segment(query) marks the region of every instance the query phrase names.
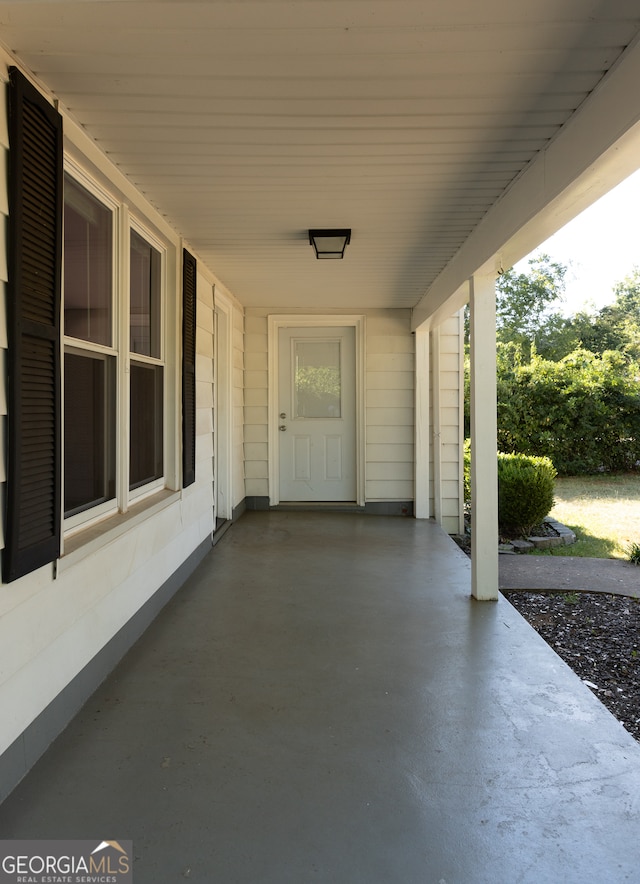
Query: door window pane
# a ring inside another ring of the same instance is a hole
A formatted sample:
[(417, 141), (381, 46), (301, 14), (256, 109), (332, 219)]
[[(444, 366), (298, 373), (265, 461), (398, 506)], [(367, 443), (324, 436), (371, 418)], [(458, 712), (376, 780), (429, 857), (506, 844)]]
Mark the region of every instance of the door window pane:
[(136, 232), (131, 230), (130, 266), (130, 352), (160, 358), (160, 346), (161, 258), (160, 253), (149, 244)]
[(64, 188), (64, 331), (66, 335), (107, 346), (111, 346), (112, 312), (112, 253), (113, 219), (112, 212), (83, 187), (66, 174)]
[(341, 410), (340, 342), (336, 340), (322, 341), (297, 340), (294, 344), (295, 379), (294, 386), (294, 415), (298, 418), (341, 418)]
[(161, 477), (163, 473), (163, 370), (162, 366), (131, 362), (130, 377), (130, 489), (132, 490)]
[(64, 507), (66, 517), (115, 498), (115, 360), (111, 357), (96, 357), (66, 353), (64, 377), (65, 413), (65, 458)]

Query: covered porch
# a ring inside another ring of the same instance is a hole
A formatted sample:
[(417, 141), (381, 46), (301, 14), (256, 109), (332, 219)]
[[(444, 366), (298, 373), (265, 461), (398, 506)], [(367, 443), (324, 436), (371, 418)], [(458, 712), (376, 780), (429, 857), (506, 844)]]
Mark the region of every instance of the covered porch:
[(637, 880), (639, 843), (640, 747), (506, 601), (479, 603), (470, 597), (470, 563), (434, 521), (316, 512), (249, 512), (233, 525), (72, 723), (0, 808), (1, 838), (132, 838), (135, 882), (282, 882), (479, 884), (483, 882), (617, 882)]

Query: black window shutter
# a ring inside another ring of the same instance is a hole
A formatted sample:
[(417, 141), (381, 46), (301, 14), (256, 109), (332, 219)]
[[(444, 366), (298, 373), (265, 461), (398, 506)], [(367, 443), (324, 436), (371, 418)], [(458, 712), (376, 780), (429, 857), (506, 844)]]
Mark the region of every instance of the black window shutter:
[(196, 350), (196, 279), (197, 261), (188, 251), (183, 250), (183, 345), (182, 368), (182, 418), (183, 488), (195, 483), (196, 435), (196, 377), (195, 372)]
[(63, 183), (62, 119), (58, 113), (16, 68), (11, 67), (9, 85), (9, 164), (8, 397), (8, 463), (5, 548), (3, 555), (3, 579), (6, 583), (55, 560), (59, 556), (61, 520), (61, 460), (60, 319)]

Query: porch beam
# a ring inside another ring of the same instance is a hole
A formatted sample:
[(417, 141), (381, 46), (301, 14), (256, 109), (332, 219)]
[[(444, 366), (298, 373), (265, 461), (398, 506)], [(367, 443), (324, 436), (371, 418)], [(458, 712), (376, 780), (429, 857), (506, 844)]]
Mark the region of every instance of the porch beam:
[(428, 325), (424, 325), (415, 332), (415, 451), (414, 456), (415, 470), (414, 513), (416, 519), (428, 519), (430, 515), (429, 485), (430, 477), (430, 423), (429, 419), (430, 399), (430, 334)]
[(640, 140), (640, 40), (636, 40), (627, 49), (622, 57), (551, 142), (526, 169), (487, 214), (413, 310), (412, 325), (414, 329), (427, 320), (434, 326), (463, 306), (466, 280), (488, 265), (510, 267), (637, 169)]
[(497, 416), (495, 275), (473, 276), (469, 282), (470, 324), (470, 406), (471, 428), (471, 496), (472, 500), (471, 523), (471, 595), (478, 600), (498, 600), (498, 506), (497, 483)]

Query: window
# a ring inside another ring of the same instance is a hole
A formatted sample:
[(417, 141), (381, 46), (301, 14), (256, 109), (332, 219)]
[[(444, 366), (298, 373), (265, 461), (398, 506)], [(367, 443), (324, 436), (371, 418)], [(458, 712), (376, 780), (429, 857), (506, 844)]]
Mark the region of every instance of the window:
[(129, 309), (130, 382), (130, 463), (129, 486), (132, 491), (160, 479), (163, 474), (163, 375), (161, 339), (161, 279), (162, 257), (160, 252), (133, 228), (130, 235), (130, 286)]
[(105, 206), (67, 174), (64, 183), (64, 324), (65, 334), (88, 342), (110, 346), (112, 342), (113, 254), (113, 212)]
[(109, 357), (78, 351), (66, 351), (64, 361), (64, 428), (65, 436), (64, 459), (64, 505), (66, 518), (115, 498), (115, 360)]
[(114, 210), (101, 202), (67, 173), (64, 178), (64, 245), (63, 314), (66, 345), (64, 359), (64, 514), (66, 519), (115, 499), (116, 465), (116, 350), (113, 346), (113, 266)]
[[(161, 487), (164, 474), (164, 373), (162, 327), (164, 256), (162, 246), (134, 224), (115, 202), (86, 181), (78, 169), (64, 175), (63, 315), (64, 319), (64, 506), (65, 528), (74, 529), (91, 520), (127, 506), (129, 500)], [(121, 242), (123, 226), (128, 237), (128, 283), (118, 292), (118, 281), (125, 279), (115, 243)]]
[(140, 354), (152, 357), (160, 357), (160, 334), (161, 330), (160, 309), (161, 254), (133, 229), (131, 235), (130, 262), (130, 349), (132, 354)]

